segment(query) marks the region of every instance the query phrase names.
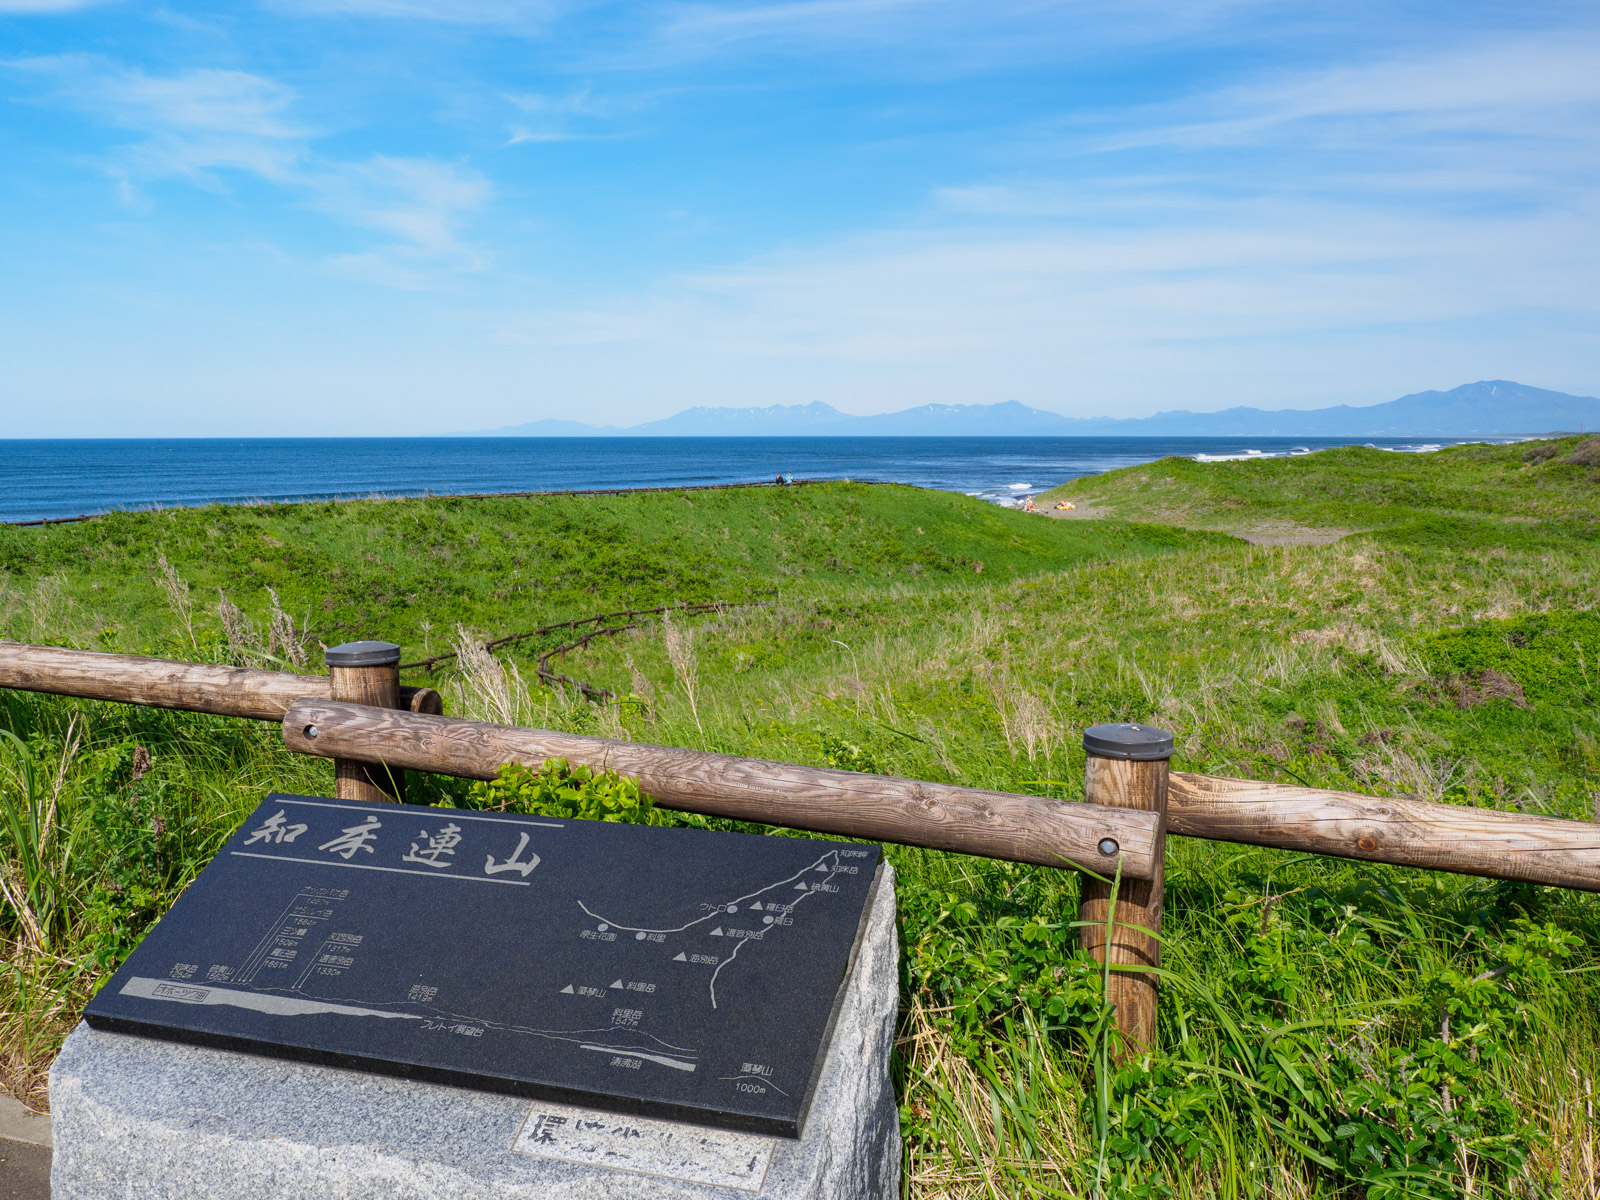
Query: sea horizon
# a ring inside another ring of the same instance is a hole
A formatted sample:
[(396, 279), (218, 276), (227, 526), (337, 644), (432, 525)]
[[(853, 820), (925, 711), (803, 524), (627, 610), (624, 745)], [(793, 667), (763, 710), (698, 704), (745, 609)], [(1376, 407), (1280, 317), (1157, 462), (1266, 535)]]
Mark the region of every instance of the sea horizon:
[(379, 438), (37, 438), (0, 440), (0, 523), (14, 523), (211, 504), (293, 503), (372, 498), (623, 490), (769, 482), (781, 475), (806, 480), (871, 480), (960, 492), (996, 503), (1011, 502), (1081, 476), (1176, 456), (1205, 461), (1280, 457), (1353, 444), (1420, 454), (1460, 443), (1517, 441), (1511, 437), (1394, 438), (1107, 435), (996, 436), (770, 435), (671, 437), (481, 437), (445, 435)]

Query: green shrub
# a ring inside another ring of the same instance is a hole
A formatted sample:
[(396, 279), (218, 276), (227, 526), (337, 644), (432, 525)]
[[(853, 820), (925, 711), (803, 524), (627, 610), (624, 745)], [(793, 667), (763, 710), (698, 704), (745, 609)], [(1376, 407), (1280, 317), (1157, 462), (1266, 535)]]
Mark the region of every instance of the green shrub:
[(1438, 634), (1422, 644), (1423, 659), (1431, 671), (1443, 676), (1465, 676), (1492, 670), (1518, 682), (1530, 704), (1551, 703), (1582, 706), (1600, 702), (1600, 612), (1554, 612), (1507, 620), (1488, 620)]
[(503, 765), (494, 780), (472, 783), (466, 799), (466, 807), (563, 818), (664, 826), (675, 822), (664, 813), (655, 809), (653, 800), (639, 791), (637, 781), (609, 772), (596, 772), (585, 766), (571, 767), (565, 760), (552, 758), (536, 770), (517, 762)]

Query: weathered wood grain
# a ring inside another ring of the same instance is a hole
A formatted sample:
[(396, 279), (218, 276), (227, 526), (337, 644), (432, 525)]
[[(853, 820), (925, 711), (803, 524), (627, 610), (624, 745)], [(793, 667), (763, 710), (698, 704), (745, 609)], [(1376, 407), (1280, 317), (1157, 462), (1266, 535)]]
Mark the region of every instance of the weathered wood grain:
[[(1600, 892), (1600, 824), (1175, 772), (1169, 779), (1167, 833)], [(858, 835), (1053, 865), (1082, 864), (1103, 875), (1114, 862), (1099, 856), (1087, 806), (960, 788), (730, 759), (747, 765), (733, 776), (743, 796), (782, 795), (787, 817), (728, 812), (723, 814), (849, 835), (858, 809), (882, 803), (873, 830), (911, 812), (918, 837), (899, 838), (862, 827)], [(0, 641), (0, 687), (280, 722), (297, 699), (330, 696), (329, 678)], [(701, 774), (696, 752), (636, 746), (650, 761), (654, 781), (648, 788), (670, 806), (710, 812), (717, 784)], [(1147, 878), (1154, 867), (1156, 832), (1153, 824), (1129, 826), (1121, 842), (1125, 878)], [(440, 698), (433, 689), (401, 687), (399, 706), (424, 714), (440, 712)], [(395, 765), (482, 778), (488, 772), (395, 760)], [(681, 767), (680, 805), (665, 797), (667, 775)], [(880, 781), (849, 786), (850, 806), (835, 805), (843, 781)], [(981, 798), (992, 797), (1026, 806), (1015, 822), (1010, 808)], [(585, 750), (550, 750), (552, 754), (583, 762)], [(612, 768), (630, 772), (619, 749), (609, 758)], [(807, 811), (828, 824), (807, 825), (797, 818)], [(968, 797), (946, 811), (945, 794)], [(538, 738), (561, 739), (566, 736), (513, 730)], [(756, 802), (737, 798), (725, 801), (735, 807)], [(803, 782), (816, 773), (837, 780)], [(1072, 828), (1053, 829), (1055, 820), (1067, 820)], [(800, 772), (798, 784), (783, 773)]]
[[(1079, 927), (1080, 945), (1089, 950), (1096, 960), (1118, 966), (1153, 968), (1159, 967), (1164, 876), (1165, 837), (1160, 837), (1150, 878), (1121, 880), (1112, 908), (1112, 883), (1086, 877), (1082, 885), (1079, 920), (1092, 923)], [(1086, 798), (1093, 803), (1123, 809), (1151, 812), (1164, 822), (1168, 813), (1168, 761), (1129, 761), (1089, 755), (1086, 765)], [(1117, 1056), (1122, 1062), (1155, 1048), (1157, 1028), (1157, 980), (1153, 973), (1133, 971), (1111, 973), (1107, 997), (1116, 1008), (1116, 1022), (1123, 1039)]]
[(81, 651), (45, 646), (0, 642), (0, 687), (276, 721), (299, 695), (328, 695), (328, 678), (216, 665), (188, 663), (126, 655)]
[(1600, 893), (1600, 824), (1404, 799), (1393, 799), (1173, 771), (1170, 780), (1167, 833), (1548, 885)]
[[(329, 693), (332, 700), (387, 709), (400, 709), (398, 671), (397, 662), (374, 666), (343, 666), (329, 663)], [(363, 761), (341, 757), (334, 760), (336, 795), (338, 799), (362, 802), (397, 801), (404, 798), (404, 772)]]
[[(665, 807), (743, 820), (1059, 867), (1087, 866), (1099, 873), (1113, 873), (1120, 855), (1124, 878), (1148, 878), (1154, 859), (1159, 826), (1158, 815), (1028, 796), (529, 729), (306, 699), (295, 702), (283, 719), (285, 743), (294, 751), (336, 758), (358, 758), (390, 766), (481, 779), (492, 778), (502, 764), (513, 761), (536, 766), (551, 757), (631, 776)], [(1118, 847), (1110, 854), (1101, 853), (1099, 843), (1109, 837)]]
[(415, 713), (423, 713), (431, 715), (443, 715), (443, 699), (440, 693), (430, 687), (410, 687), (402, 685), (399, 690), (399, 707)]
[[(0, 687), (278, 722), (291, 703), (300, 696), (329, 697), (331, 684), (326, 676), (266, 671), (0, 641)], [(442, 713), (442, 699), (433, 688), (401, 686), (398, 704), (416, 712)]]

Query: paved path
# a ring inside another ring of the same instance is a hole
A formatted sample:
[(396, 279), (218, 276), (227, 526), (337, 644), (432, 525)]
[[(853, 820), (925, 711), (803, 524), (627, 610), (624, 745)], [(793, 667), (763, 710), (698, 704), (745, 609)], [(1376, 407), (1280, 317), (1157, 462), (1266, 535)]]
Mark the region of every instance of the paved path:
[(0, 1094), (0, 1200), (49, 1200), (49, 1178), (51, 1155), (49, 1118), (32, 1112), (8, 1096)]
[(49, 1179), (51, 1152), (48, 1147), (0, 1139), (0, 1200), (48, 1200), (50, 1194)]

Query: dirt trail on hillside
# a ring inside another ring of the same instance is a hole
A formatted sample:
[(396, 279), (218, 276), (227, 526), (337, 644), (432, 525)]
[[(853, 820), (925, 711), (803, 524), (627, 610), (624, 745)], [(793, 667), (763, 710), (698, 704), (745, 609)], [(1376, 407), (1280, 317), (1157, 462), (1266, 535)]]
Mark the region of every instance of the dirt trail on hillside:
[[(1158, 515), (1141, 518), (1188, 529), (1224, 533), (1261, 546), (1303, 546), (1332, 544), (1354, 532), (1350, 529), (1309, 527), (1290, 521), (1263, 521), (1236, 527), (1199, 524), (1191, 520)], [(1073, 510), (1044, 510), (1049, 517), (1065, 520), (1091, 520), (1115, 517), (1114, 511), (1103, 505), (1081, 504)]]

